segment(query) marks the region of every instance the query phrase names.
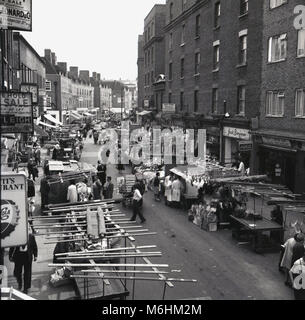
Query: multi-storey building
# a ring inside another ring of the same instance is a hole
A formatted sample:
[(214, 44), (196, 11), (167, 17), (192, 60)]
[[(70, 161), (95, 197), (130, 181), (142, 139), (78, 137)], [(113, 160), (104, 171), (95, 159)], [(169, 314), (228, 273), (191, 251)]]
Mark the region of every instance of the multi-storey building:
[(161, 110), (163, 101), (164, 90), (164, 86), (160, 88), (155, 86), (156, 81), (160, 74), (164, 75), (165, 69), (165, 50), (164, 31), (166, 16), (166, 5), (157, 4), (152, 9), (145, 19), (144, 22), (143, 47), (144, 63), (144, 100), (141, 106), (147, 110), (148, 109), (155, 110), (153, 109)]
[(237, 157), (242, 157), (247, 165), (250, 165), (251, 125), (259, 114), (261, 71), (262, 29), (263, 25), (262, 16), (263, 0), (252, 1), (244, 0), (240, 1), (232, 0), (186, 0), (180, 1), (168, 0), (166, 4), (166, 23), (165, 30), (166, 44), (165, 49), (166, 73), (166, 87), (165, 102), (176, 105), (176, 115), (172, 116), (172, 123), (190, 128), (207, 128), (209, 151), (226, 164), (234, 162)]
[(144, 107), (144, 83), (145, 79), (144, 70), (144, 52), (143, 47), (144, 43), (144, 39), (143, 35), (139, 35), (138, 38), (138, 58), (137, 62), (138, 68), (138, 77), (137, 81), (138, 85), (138, 93), (137, 106), (139, 111), (143, 109)]
[(94, 88), (94, 108), (96, 108), (100, 110), (101, 111), (110, 111), (112, 107), (112, 89), (102, 84), (101, 79), (101, 77), (99, 73), (93, 72), (91, 79), (91, 84)]
[(294, 8), (298, 5), (304, 5), (304, 0), (265, 0), (264, 5), (264, 22), (262, 55), (262, 84), (260, 92), (260, 115), (259, 128), (255, 133), (255, 171), (259, 173), (268, 173), (276, 182), (288, 185), (295, 193), (305, 193), (305, 30), (300, 27), (296, 30), (295, 21), (298, 17), (294, 14)]

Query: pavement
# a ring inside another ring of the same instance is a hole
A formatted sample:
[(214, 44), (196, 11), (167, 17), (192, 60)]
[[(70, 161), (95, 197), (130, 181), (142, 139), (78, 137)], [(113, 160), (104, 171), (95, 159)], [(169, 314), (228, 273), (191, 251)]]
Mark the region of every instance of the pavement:
[[(166, 288), (165, 299), (220, 300), (293, 300), (293, 291), (284, 285), (284, 276), (278, 272), (278, 265), (279, 253), (255, 254), (248, 245), (240, 245), (232, 238), (230, 230), (220, 230), (216, 232), (206, 232), (188, 221), (186, 212), (182, 210), (166, 207), (163, 202), (154, 202), (153, 195), (150, 191), (145, 194), (143, 212), (146, 219), (145, 228), (158, 232), (157, 236), (137, 237), (135, 244), (142, 245), (157, 245), (158, 250), (163, 253), (162, 257), (149, 258), (154, 263), (165, 263), (170, 265), (171, 278), (197, 279), (197, 283), (174, 283), (174, 288)], [(34, 298), (44, 300), (56, 300), (75, 299), (75, 294), (73, 286), (54, 288), (48, 284), (52, 271), (47, 264), (52, 262), (54, 245), (45, 245), (43, 236), (36, 237), (39, 249), (39, 255), (37, 263), (33, 262), (33, 273), (32, 288), (28, 294)], [(135, 300), (158, 300), (162, 298), (164, 287), (162, 282), (137, 281), (135, 287)], [(81, 161), (96, 165), (99, 146), (94, 145), (92, 140), (87, 139)], [(9, 285), (16, 287), (16, 281), (12, 275), (13, 265), (8, 261), (6, 253), (5, 262), (9, 270)], [(121, 176), (113, 166), (109, 166), (107, 175), (111, 175), (115, 184), (117, 176)], [(125, 209), (118, 203), (119, 208), (130, 218), (132, 214), (131, 209)], [(132, 289), (132, 284), (128, 280), (127, 285)], [(39, 191), (39, 181), (37, 181), (36, 190)], [(125, 174), (130, 172), (127, 167)]]

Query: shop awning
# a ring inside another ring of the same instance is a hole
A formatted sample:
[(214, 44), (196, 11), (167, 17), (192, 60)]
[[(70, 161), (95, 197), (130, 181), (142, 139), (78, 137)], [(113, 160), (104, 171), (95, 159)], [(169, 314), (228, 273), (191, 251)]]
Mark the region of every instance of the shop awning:
[(51, 115), (49, 114), (45, 114), (44, 117), (45, 119), (51, 122), (56, 125), (61, 126), (63, 125), (61, 122), (56, 119)]
[(261, 130), (253, 131), (252, 130), (251, 134), (259, 136), (263, 136), (270, 137), (285, 139), (298, 140), (305, 142), (305, 137), (304, 133), (297, 133), (286, 131), (273, 130), (263, 129), (259, 129)]
[(74, 111), (73, 110), (70, 114), (70, 116), (77, 120), (81, 120), (82, 118), (82, 116), (78, 113)]
[(144, 116), (152, 113), (152, 111), (143, 111), (139, 113), (136, 113), (140, 116)]
[(38, 126), (39, 125), (34, 124), (34, 130), (37, 135), (41, 137), (48, 137), (48, 135), (43, 129)]
[(47, 127), (47, 128), (51, 128), (56, 129), (57, 127), (53, 125), (48, 124), (43, 122), (38, 122), (37, 126), (38, 125), (41, 125)]
[(82, 115), (88, 117), (93, 117), (93, 115), (87, 112), (86, 112)]

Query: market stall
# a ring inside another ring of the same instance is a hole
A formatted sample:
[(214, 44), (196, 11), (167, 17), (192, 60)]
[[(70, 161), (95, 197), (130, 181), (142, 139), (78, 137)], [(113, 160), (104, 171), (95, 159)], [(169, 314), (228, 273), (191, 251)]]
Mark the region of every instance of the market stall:
[[(115, 206), (112, 201), (92, 201), (88, 203), (69, 206), (54, 205), (49, 207), (47, 217), (36, 217), (31, 219), (35, 228), (40, 230), (39, 236), (45, 237), (45, 244), (52, 244), (61, 249), (54, 252), (54, 263), (49, 265), (54, 271), (53, 276), (58, 270), (67, 269), (68, 279), (76, 284), (76, 292), (81, 299), (92, 300), (126, 299), (130, 295), (135, 300), (136, 281), (156, 281), (163, 284), (163, 294), (161, 298), (165, 299), (166, 289), (174, 287), (173, 282), (186, 282), (195, 283), (197, 280), (171, 277), (170, 273), (175, 274), (175, 270), (169, 271), (169, 264), (151, 263), (150, 258), (159, 257), (163, 254), (155, 249), (156, 245), (134, 245), (137, 238), (157, 235), (129, 220)], [(73, 246), (60, 246), (66, 243), (73, 244)]]

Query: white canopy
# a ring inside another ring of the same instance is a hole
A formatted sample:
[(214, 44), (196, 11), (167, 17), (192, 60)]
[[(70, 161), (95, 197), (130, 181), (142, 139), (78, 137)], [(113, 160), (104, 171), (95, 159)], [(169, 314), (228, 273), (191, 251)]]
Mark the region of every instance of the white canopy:
[(38, 121), (37, 125), (41, 125), (49, 128), (57, 128), (57, 127), (43, 122), (39, 121)]
[(61, 126), (63, 125), (61, 122), (56, 119), (51, 115), (50, 114), (46, 114), (44, 115), (45, 119), (46, 119), (56, 125)]

